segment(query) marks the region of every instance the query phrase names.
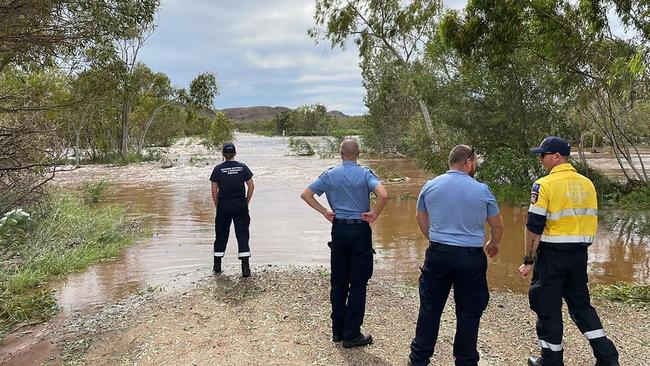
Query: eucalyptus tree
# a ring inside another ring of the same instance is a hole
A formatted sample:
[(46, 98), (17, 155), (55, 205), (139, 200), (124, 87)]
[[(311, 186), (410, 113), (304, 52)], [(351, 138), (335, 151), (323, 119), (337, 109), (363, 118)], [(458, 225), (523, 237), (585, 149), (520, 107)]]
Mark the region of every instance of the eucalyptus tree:
[[(173, 106), (182, 106), (200, 111), (205, 110), (211, 111), (213, 107), (214, 99), (219, 92), (216, 76), (212, 73), (207, 72), (198, 74), (192, 81), (189, 86), (189, 90), (182, 88), (172, 87), (169, 78), (163, 73), (154, 73), (144, 65), (139, 65), (135, 74), (140, 82), (140, 95), (139, 102), (146, 111), (146, 117), (139, 123), (137, 135), (138, 136), (136, 148), (139, 155), (144, 145), (147, 134), (154, 123), (157, 117), (162, 110)], [(190, 113), (187, 118), (194, 118), (197, 113)]]
[(3, 2), (0, 8), (0, 110), (0, 193), (2, 203), (0, 213), (14, 205), (29, 202), (51, 176), (51, 168), (60, 157), (61, 139), (52, 116), (53, 112), (72, 106), (77, 101), (51, 97), (50, 92), (59, 87), (59, 81), (53, 82), (52, 76), (63, 71), (78, 71), (81, 65), (88, 67), (90, 59), (105, 59), (113, 48), (115, 40), (128, 37), (130, 30), (152, 22), (159, 0), (12, 0)]
[[(389, 56), (409, 74), (421, 60), (426, 42), (435, 35), (436, 25), (436, 17), (441, 9), (441, 0), (414, 0), (406, 3), (399, 0), (376, 1), (372, 0), (316, 0), (316, 6), (314, 15), (316, 26), (309, 30), (308, 34), (317, 41), (323, 39), (329, 40), (332, 47), (344, 47), (351, 38), (358, 49), (364, 67), (372, 64), (372, 58)], [(429, 137), (432, 151), (436, 151), (438, 147), (427, 106), (419, 95), (412, 95), (419, 105)]]
[[(603, 0), (585, 0), (578, 2), (566, 0), (533, 0), (516, 1), (500, 0), (487, 3), (483, 1), (469, 0), (463, 15), (452, 12), (446, 14), (440, 25), (442, 38), (459, 52), (465, 61), (481, 63), (492, 70), (512, 63), (512, 56), (523, 52), (539, 59), (548, 70), (557, 78), (559, 87), (557, 93), (559, 97), (566, 97), (573, 116), (588, 121), (603, 134), (610, 144), (622, 170), (629, 181), (649, 182), (649, 176), (636, 144), (641, 142), (634, 132), (635, 118), (638, 108), (648, 100), (650, 76), (647, 67), (650, 54), (650, 19), (647, 15), (650, 10), (650, 5), (647, 1)], [(622, 25), (626, 31), (613, 29), (615, 24)]]

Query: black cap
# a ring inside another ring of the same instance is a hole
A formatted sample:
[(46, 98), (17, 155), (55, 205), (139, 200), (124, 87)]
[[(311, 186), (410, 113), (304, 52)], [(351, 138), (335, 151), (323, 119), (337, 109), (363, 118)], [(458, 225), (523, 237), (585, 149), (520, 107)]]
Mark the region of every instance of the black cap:
[(563, 156), (570, 156), (570, 145), (567, 141), (562, 138), (554, 136), (547, 136), (542, 142), (539, 147), (531, 148), (530, 151), (536, 154), (547, 154), (558, 153)]
[(228, 142), (223, 144), (222, 151), (224, 153), (236, 153), (235, 145), (232, 142)]

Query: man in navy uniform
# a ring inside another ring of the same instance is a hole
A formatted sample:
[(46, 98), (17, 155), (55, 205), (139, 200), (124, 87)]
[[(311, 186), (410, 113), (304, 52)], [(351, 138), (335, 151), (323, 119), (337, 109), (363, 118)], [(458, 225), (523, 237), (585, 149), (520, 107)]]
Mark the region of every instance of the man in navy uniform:
[(534, 154), (538, 154), (543, 167), (549, 174), (537, 180), (532, 187), (526, 232), (525, 253), (519, 272), (522, 277), (527, 277), (532, 268), (533, 273), (529, 293), (530, 307), (537, 315), (536, 329), (542, 357), (529, 357), (528, 366), (563, 366), (563, 340), (562, 298), (566, 302), (572, 319), (589, 342), (596, 360), (596, 366), (618, 366), (618, 352), (614, 344), (606, 335), (598, 315), (590, 302), (587, 273), (588, 249), (597, 233), (598, 209), (597, 196), (593, 183), (587, 178), (579, 174), (569, 162), (570, 146), (567, 141), (559, 137), (549, 136), (538, 147), (530, 149)]
[[(343, 341), (343, 347), (348, 348), (372, 344), (372, 335), (361, 331), (365, 310), (367, 284), (372, 275), (373, 265), (372, 233), (370, 225), (377, 219), (387, 202), (388, 194), (383, 186), (371, 170), (358, 164), (359, 150), (358, 142), (353, 139), (346, 139), (341, 143), (340, 152), (343, 163), (324, 172), (301, 193), (301, 198), (332, 223), (331, 236), (331, 289), (330, 293), (333, 342)], [(331, 210), (321, 205), (314, 196), (325, 193)], [(370, 192), (376, 193), (377, 202), (373, 210), (370, 206)]]
[(229, 235), (231, 222), (234, 222), (235, 232), (238, 244), (238, 256), (241, 261), (243, 277), (250, 277), (249, 259), (251, 255), (249, 245), (249, 230), (250, 218), (248, 209), (254, 190), (253, 175), (249, 168), (244, 164), (234, 160), (236, 153), (235, 145), (229, 141), (222, 146), (222, 153), (225, 161), (215, 167), (210, 177), (212, 197), (216, 210), (215, 226), (214, 259), (213, 272), (218, 273), (222, 271), (221, 264), (225, 251)]
[[(425, 255), (425, 260), (419, 282), (420, 306), (415, 337), (412, 342), (408, 365), (428, 365), (437, 340), (441, 315), (451, 289), (453, 286), (457, 325), (453, 348), (455, 366), (477, 366), (479, 359), (477, 344), (480, 319), (488, 304), (489, 294), (486, 277), (487, 263), (486, 253), (492, 257), (497, 254), (503, 230), (503, 222), (494, 196), (488, 186), (473, 179), (477, 165), (474, 149), (466, 145), (457, 145), (451, 150), (448, 159), (449, 171), (425, 183), (418, 198), (416, 218), (422, 234), (430, 243)], [(490, 239), (485, 244), (485, 221), (490, 226)]]

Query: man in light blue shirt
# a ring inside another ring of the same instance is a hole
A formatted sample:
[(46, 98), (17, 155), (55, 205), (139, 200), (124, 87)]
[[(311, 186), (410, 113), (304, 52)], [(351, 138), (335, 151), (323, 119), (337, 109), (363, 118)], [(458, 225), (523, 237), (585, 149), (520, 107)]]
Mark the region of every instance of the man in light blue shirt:
[[(466, 145), (457, 145), (449, 153), (449, 171), (425, 183), (418, 198), (416, 218), (423, 236), (430, 241), (419, 282), (420, 306), (415, 337), (411, 344), (411, 352), (408, 365), (428, 365), (436, 344), (441, 315), (451, 288), (454, 287), (454, 299), (456, 306), (457, 327), (453, 351), (456, 366), (477, 366), (479, 355), (476, 348), (480, 318), (487, 305), (489, 298), (486, 275), (487, 265), (486, 252), (491, 258), (497, 254), (503, 229), (503, 222), (494, 196), (488, 186), (473, 179), (476, 169), (476, 156), (473, 148)], [(490, 239), (485, 243), (485, 232), (484, 225), (486, 221), (490, 227)]]
[[(376, 176), (369, 169), (358, 164), (359, 148), (357, 141), (353, 139), (346, 139), (341, 143), (340, 152), (343, 163), (324, 172), (302, 192), (301, 198), (333, 224), (331, 232), (331, 285), (330, 298), (332, 309), (331, 315), (332, 323), (332, 340), (336, 342), (343, 341), (343, 347), (347, 348), (361, 346), (372, 343), (372, 336), (360, 330), (365, 314), (366, 290), (367, 284), (372, 275), (373, 263), (372, 232), (369, 224), (375, 221), (388, 201), (388, 194)], [(327, 209), (313, 197), (325, 193), (331, 210)], [(370, 206), (370, 192), (377, 194), (377, 203), (372, 210)]]

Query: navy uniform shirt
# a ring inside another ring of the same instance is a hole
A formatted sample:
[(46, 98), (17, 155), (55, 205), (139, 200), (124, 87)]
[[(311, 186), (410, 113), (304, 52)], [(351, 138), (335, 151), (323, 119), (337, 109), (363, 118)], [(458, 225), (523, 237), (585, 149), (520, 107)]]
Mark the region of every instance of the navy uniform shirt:
[(313, 192), (319, 196), (325, 193), (329, 204), (337, 219), (361, 219), (361, 213), (370, 211), (370, 193), (381, 183), (370, 169), (350, 160), (344, 160), (341, 164), (328, 170), (323, 173), (312, 183), (307, 187)]
[(217, 183), (219, 187), (218, 198), (219, 201), (227, 199), (242, 198), (246, 197), (244, 182), (250, 180), (253, 174), (245, 164), (232, 160), (230, 161), (226, 161), (218, 165), (214, 168), (210, 177), (210, 181)]

